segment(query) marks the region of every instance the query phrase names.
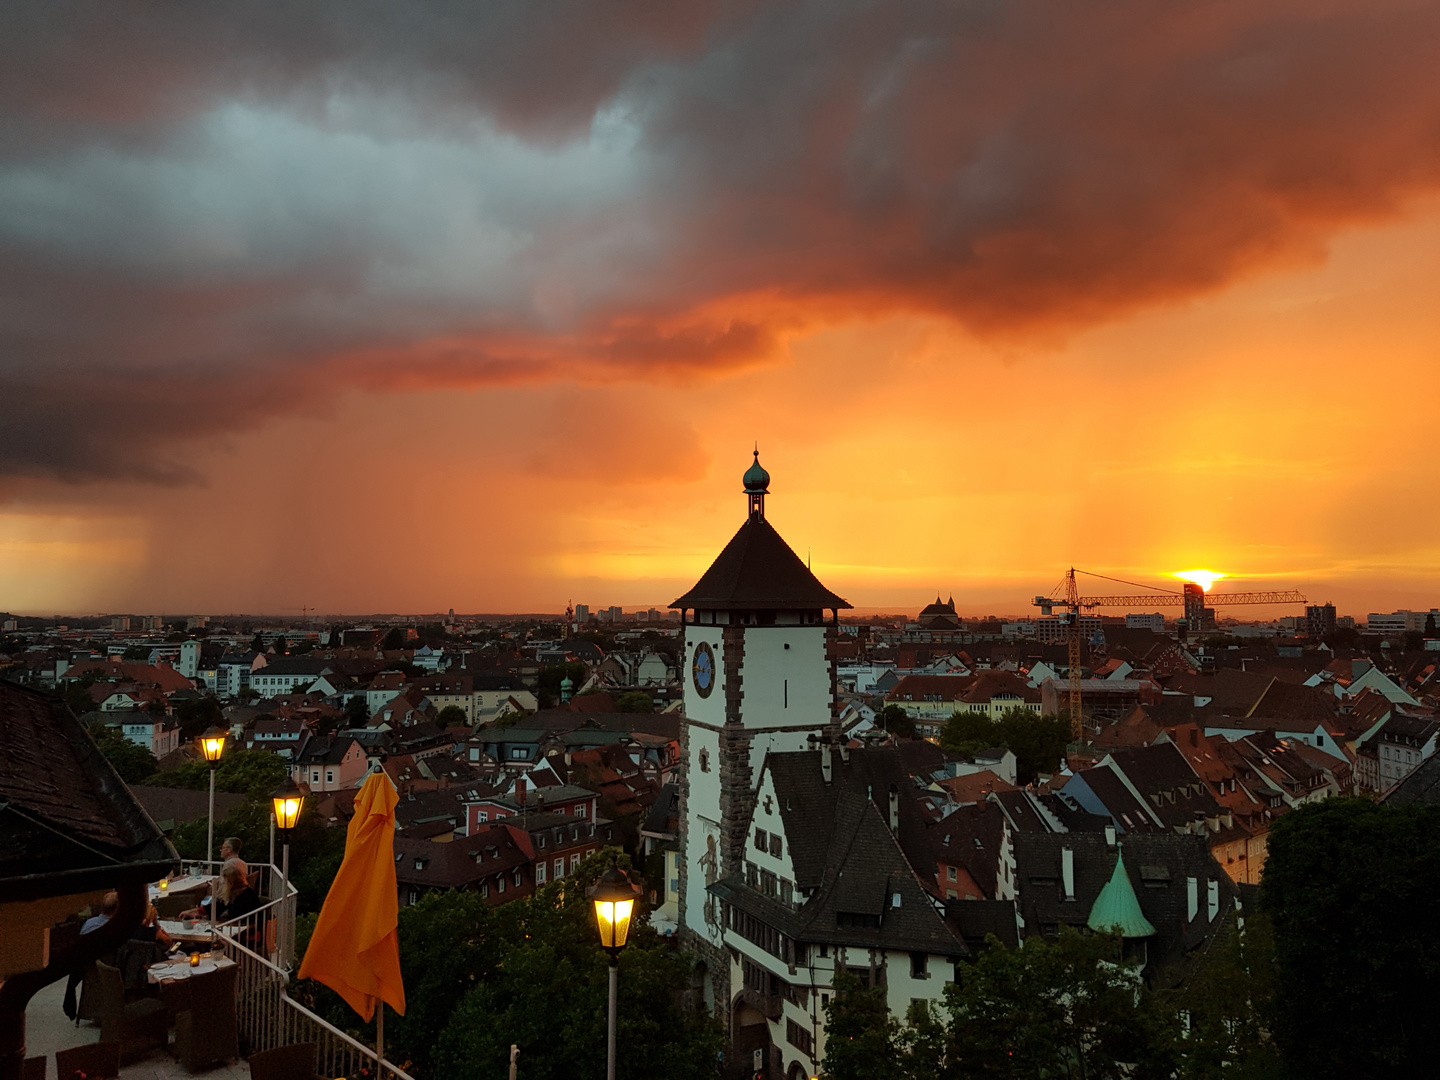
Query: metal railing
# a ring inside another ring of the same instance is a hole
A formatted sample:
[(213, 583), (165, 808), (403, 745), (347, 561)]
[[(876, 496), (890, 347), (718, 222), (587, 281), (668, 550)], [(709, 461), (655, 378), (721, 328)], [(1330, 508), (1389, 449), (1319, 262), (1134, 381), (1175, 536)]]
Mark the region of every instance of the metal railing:
[[(217, 926), (219, 947), (238, 965), (237, 992), (237, 1025), (246, 1054), (296, 1043), (316, 1044), (316, 1075), (347, 1080), (413, 1080), (403, 1069), (378, 1056), (375, 1050), (332, 1025), (289, 996), (290, 971), (295, 963), (294, 934), (296, 890), (272, 864), (252, 864), (250, 870), (261, 872), (260, 894), (267, 901), (253, 913)], [(187, 869), (218, 871), (219, 864), (187, 864)]]

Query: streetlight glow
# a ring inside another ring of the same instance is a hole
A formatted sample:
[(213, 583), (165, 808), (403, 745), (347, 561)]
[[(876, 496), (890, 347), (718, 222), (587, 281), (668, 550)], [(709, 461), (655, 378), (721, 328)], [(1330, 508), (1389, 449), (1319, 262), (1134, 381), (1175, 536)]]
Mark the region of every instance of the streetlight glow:
[(277, 829), (288, 833), (297, 823), (304, 803), (305, 793), (292, 778), (287, 778), (271, 795)]
[(223, 752), (227, 738), (227, 732), (213, 726), (199, 738), (200, 749), (206, 761), (212, 764), (217, 763)]
[(634, 899), (615, 901), (595, 900), (595, 907), (602, 948), (619, 950), (625, 947), (634, 904)]

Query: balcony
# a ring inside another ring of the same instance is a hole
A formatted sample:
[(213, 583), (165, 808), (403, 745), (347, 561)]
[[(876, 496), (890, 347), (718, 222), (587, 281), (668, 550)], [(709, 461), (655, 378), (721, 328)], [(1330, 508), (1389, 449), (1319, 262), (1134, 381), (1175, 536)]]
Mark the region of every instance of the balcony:
[[(216, 925), (213, 937), (216, 955), (238, 967), (234, 1021), (242, 1057), (206, 1072), (215, 1080), (247, 1080), (251, 1073), (244, 1058), (257, 1052), (297, 1043), (316, 1044), (315, 1075), (342, 1080), (412, 1080), (404, 1071), (376, 1055), (374, 1047), (359, 1043), (289, 997), (288, 990), (294, 966), (295, 889), (273, 864), (250, 864), (251, 873), (258, 873), (263, 906), (244, 918)], [(62, 1008), (66, 980), (60, 979), (33, 996), (26, 1011), (27, 1052), (30, 1057), (46, 1056), (46, 1076), (52, 1080), (74, 1080), (58, 1074), (54, 1053), (100, 1041), (100, 1026), (84, 1020), (78, 1026), (65, 1017)], [(121, 1067), (120, 1080), (180, 1080), (191, 1075), (173, 1055), (176, 1044), (172, 1040), (167, 1047)], [(209, 876), (219, 871), (220, 863), (184, 863), (183, 872)], [(204, 1018), (212, 1025), (226, 1024), (226, 1016)]]

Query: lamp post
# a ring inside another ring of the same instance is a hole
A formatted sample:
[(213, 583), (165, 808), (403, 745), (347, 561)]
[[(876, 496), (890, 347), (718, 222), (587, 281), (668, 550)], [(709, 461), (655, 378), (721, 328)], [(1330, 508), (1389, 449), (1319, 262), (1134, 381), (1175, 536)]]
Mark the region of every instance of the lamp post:
[[(283, 839), (280, 895), (283, 907), (288, 911), (288, 880), (289, 836), (299, 819), (305, 798), (305, 792), (292, 777), (288, 776), (271, 795), (275, 825), (281, 833)], [(278, 945), (288, 965), (289, 956), (289, 941)], [(290, 925), (290, 919), (285, 919), (286, 926)]]
[(607, 1080), (614, 1080), (615, 1076), (618, 957), (626, 945), (629, 927), (639, 889), (632, 884), (626, 874), (617, 867), (613, 867), (598, 879), (589, 894), (594, 905), (601, 944), (609, 956), (609, 994), (607, 1052)]
[(224, 749), (227, 738), (227, 732), (213, 725), (198, 740), (200, 749), (210, 768), (209, 799), (209, 815), (208, 819), (206, 859), (207, 865), (213, 861), (214, 802), (215, 790), (215, 771)]

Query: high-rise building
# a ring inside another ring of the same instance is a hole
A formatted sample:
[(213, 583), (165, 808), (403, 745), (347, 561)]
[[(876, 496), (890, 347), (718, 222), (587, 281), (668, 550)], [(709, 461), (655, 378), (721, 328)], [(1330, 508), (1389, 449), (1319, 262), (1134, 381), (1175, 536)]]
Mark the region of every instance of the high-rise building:
[(1306, 607), (1307, 635), (1313, 639), (1320, 639), (1332, 633), (1336, 628), (1336, 609), (1332, 602), (1321, 605), (1310, 605)]
[(838, 635), (838, 611), (852, 606), (823, 586), (764, 517), (769, 475), (758, 463), (758, 453), (743, 478), (748, 518), (696, 585), (670, 605), (680, 610), (684, 624), (682, 753), (686, 764), (680, 794), (684, 852), (680, 861), (679, 914), (683, 934), (705, 959), (716, 1001), (728, 1001), (730, 959), (721, 947), (724, 938), (717, 904), (706, 888), (727, 875), (744, 873), (747, 834), (755, 788), (768, 752), (812, 749), (837, 737), (836, 666), (831, 647)]
[(589, 621), (590, 617), (590, 610), (587, 604), (576, 604), (574, 607), (574, 621), (578, 624), (583, 625)]

